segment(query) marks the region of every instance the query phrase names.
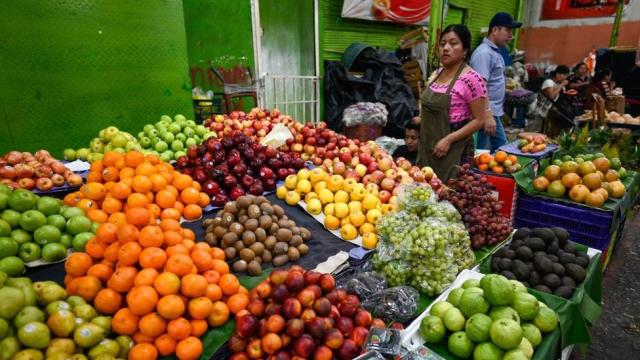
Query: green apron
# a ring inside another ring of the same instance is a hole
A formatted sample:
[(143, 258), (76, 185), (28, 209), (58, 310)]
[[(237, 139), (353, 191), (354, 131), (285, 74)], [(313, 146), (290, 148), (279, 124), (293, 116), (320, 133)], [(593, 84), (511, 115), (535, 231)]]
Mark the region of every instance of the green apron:
[[(468, 139), (463, 139), (459, 141), (452, 143), (449, 150), (445, 156), (441, 158), (434, 158), (433, 151), (436, 145), (440, 140), (452, 132), (450, 124), (450, 120), (449, 113), (451, 101), (451, 91), (463, 69), (466, 65), (462, 64), (448, 86), (446, 93), (438, 93), (431, 90), (430, 86), (433, 82), (427, 86), (421, 99), (422, 107), (420, 134), (418, 149), (417, 163), (419, 167), (430, 166), (438, 177), (444, 182), (453, 177), (457, 174), (457, 167), (460, 163), (465, 151)], [(439, 73), (433, 81), (435, 82), (440, 75)]]

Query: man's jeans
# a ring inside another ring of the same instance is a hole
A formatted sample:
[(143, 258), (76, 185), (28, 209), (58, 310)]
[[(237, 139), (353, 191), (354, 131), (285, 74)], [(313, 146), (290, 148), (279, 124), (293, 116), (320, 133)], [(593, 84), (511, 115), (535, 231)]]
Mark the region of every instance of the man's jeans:
[(478, 131), (476, 147), (478, 149), (482, 149), (489, 150), (493, 153), (501, 146), (506, 144), (507, 140), (503, 125), (501, 119), (495, 116), (494, 117), (496, 124), (496, 130), (495, 135), (491, 136), (485, 134), (483, 129)]

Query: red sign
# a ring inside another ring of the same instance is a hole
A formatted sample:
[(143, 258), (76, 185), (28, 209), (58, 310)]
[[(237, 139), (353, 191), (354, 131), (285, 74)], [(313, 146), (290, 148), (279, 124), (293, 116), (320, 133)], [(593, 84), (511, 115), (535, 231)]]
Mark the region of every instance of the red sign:
[(427, 24), (430, 12), (431, 0), (344, 0), (342, 11), (342, 17), (349, 18), (353, 18), (376, 21), (386, 21), (406, 24), (425, 25)]
[[(542, 11), (542, 20), (569, 19), (575, 19), (612, 16), (616, 11), (618, 0), (544, 0)], [(630, 0), (624, 0), (625, 6), (629, 4)]]

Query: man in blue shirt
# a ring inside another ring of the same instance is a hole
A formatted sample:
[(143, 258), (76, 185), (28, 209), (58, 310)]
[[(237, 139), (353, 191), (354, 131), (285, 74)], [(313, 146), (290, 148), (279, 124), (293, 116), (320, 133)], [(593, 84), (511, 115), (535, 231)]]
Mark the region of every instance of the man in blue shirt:
[(517, 22), (507, 13), (502, 12), (496, 14), (490, 22), (488, 35), (473, 53), (470, 62), (471, 67), (487, 80), (487, 88), (491, 115), (486, 118), (484, 130), (479, 130), (476, 147), (480, 149), (488, 149), (493, 152), (508, 141), (501, 120), (504, 113), (503, 108), (506, 90), (505, 69), (505, 63), (500, 49), (513, 39), (513, 29), (521, 27), (522, 23)]

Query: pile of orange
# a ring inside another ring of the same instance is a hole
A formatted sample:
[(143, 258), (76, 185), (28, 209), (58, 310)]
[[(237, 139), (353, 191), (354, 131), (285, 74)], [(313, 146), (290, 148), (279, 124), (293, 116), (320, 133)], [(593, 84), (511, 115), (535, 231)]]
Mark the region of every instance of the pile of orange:
[(498, 151), (493, 155), (486, 153), (481, 153), (475, 157), (475, 164), (479, 170), (490, 171), (500, 174), (505, 173), (513, 173), (521, 169), (521, 164), (519, 164), (517, 156), (509, 154), (503, 151)]
[(127, 222), (138, 225), (148, 224), (159, 218), (167, 218), (193, 220), (202, 217), (202, 208), (208, 205), (210, 200), (207, 194), (201, 191), (201, 185), (189, 176), (177, 171), (169, 164), (152, 155), (144, 155), (136, 150), (123, 154), (112, 152), (105, 153), (102, 159), (92, 162), (85, 184), (77, 191), (66, 195), (64, 199), (65, 204), (82, 208), (93, 221), (100, 223), (109, 222), (118, 224)]
[[(104, 166), (100, 176), (111, 176), (112, 169), (137, 171), (141, 166), (149, 169), (154, 168), (163, 179), (165, 170), (168, 174), (162, 188), (152, 181), (151, 188), (142, 188), (135, 176), (115, 177), (110, 186), (92, 188), (91, 184), (104, 185), (96, 181), (88, 181), (89, 188), (80, 191), (87, 196), (82, 198), (102, 203), (102, 207), (88, 209), (108, 212), (103, 205), (111, 196), (121, 202), (122, 209), (108, 213), (107, 220), (101, 222), (94, 237), (87, 242), (84, 252), (72, 253), (65, 262), (65, 285), (69, 295), (77, 295), (92, 303), (99, 313), (112, 316), (112, 329), (116, 334), (132, 336), (136, 344), (129, 353), (129, 359), (153, 359), (174, 354), (180, 359), (198, 359), (202, 353), (203, 345), (199, 338), (211, 327), (221, 326), (229, 320), (230, 315), (245, 311), (249, 303), (248, 292), (231, 273), (222, 250), (202, 242), (195, 243), (195, 234), (189, 229), (181, 227), (178, 216), (166, 216), (168, 209), (177, 209), (158, 199), (168, 187), (182, 188), (181, 199), (185, 189), (198, 189), (187, 185), (182, 175), (173, 173), (167, 165), (143, 157), (136, 166), (128, 154), (122, 157), (125, 166)], [(156, 202), (148, 204), (129, 202), (136, 193), (145, 198), (151, 194), (155, 195)], [(126, 198), (116, 190), (121, 184), (127, 184), (130, 178), (132, 190)], [(159, 214), (149, 208), (154, 205), (161, 207)], [(105, 154), (104, 158), (110, 165), (112, 157)], [(195, 193), (184, 196), (187, 201)]]

